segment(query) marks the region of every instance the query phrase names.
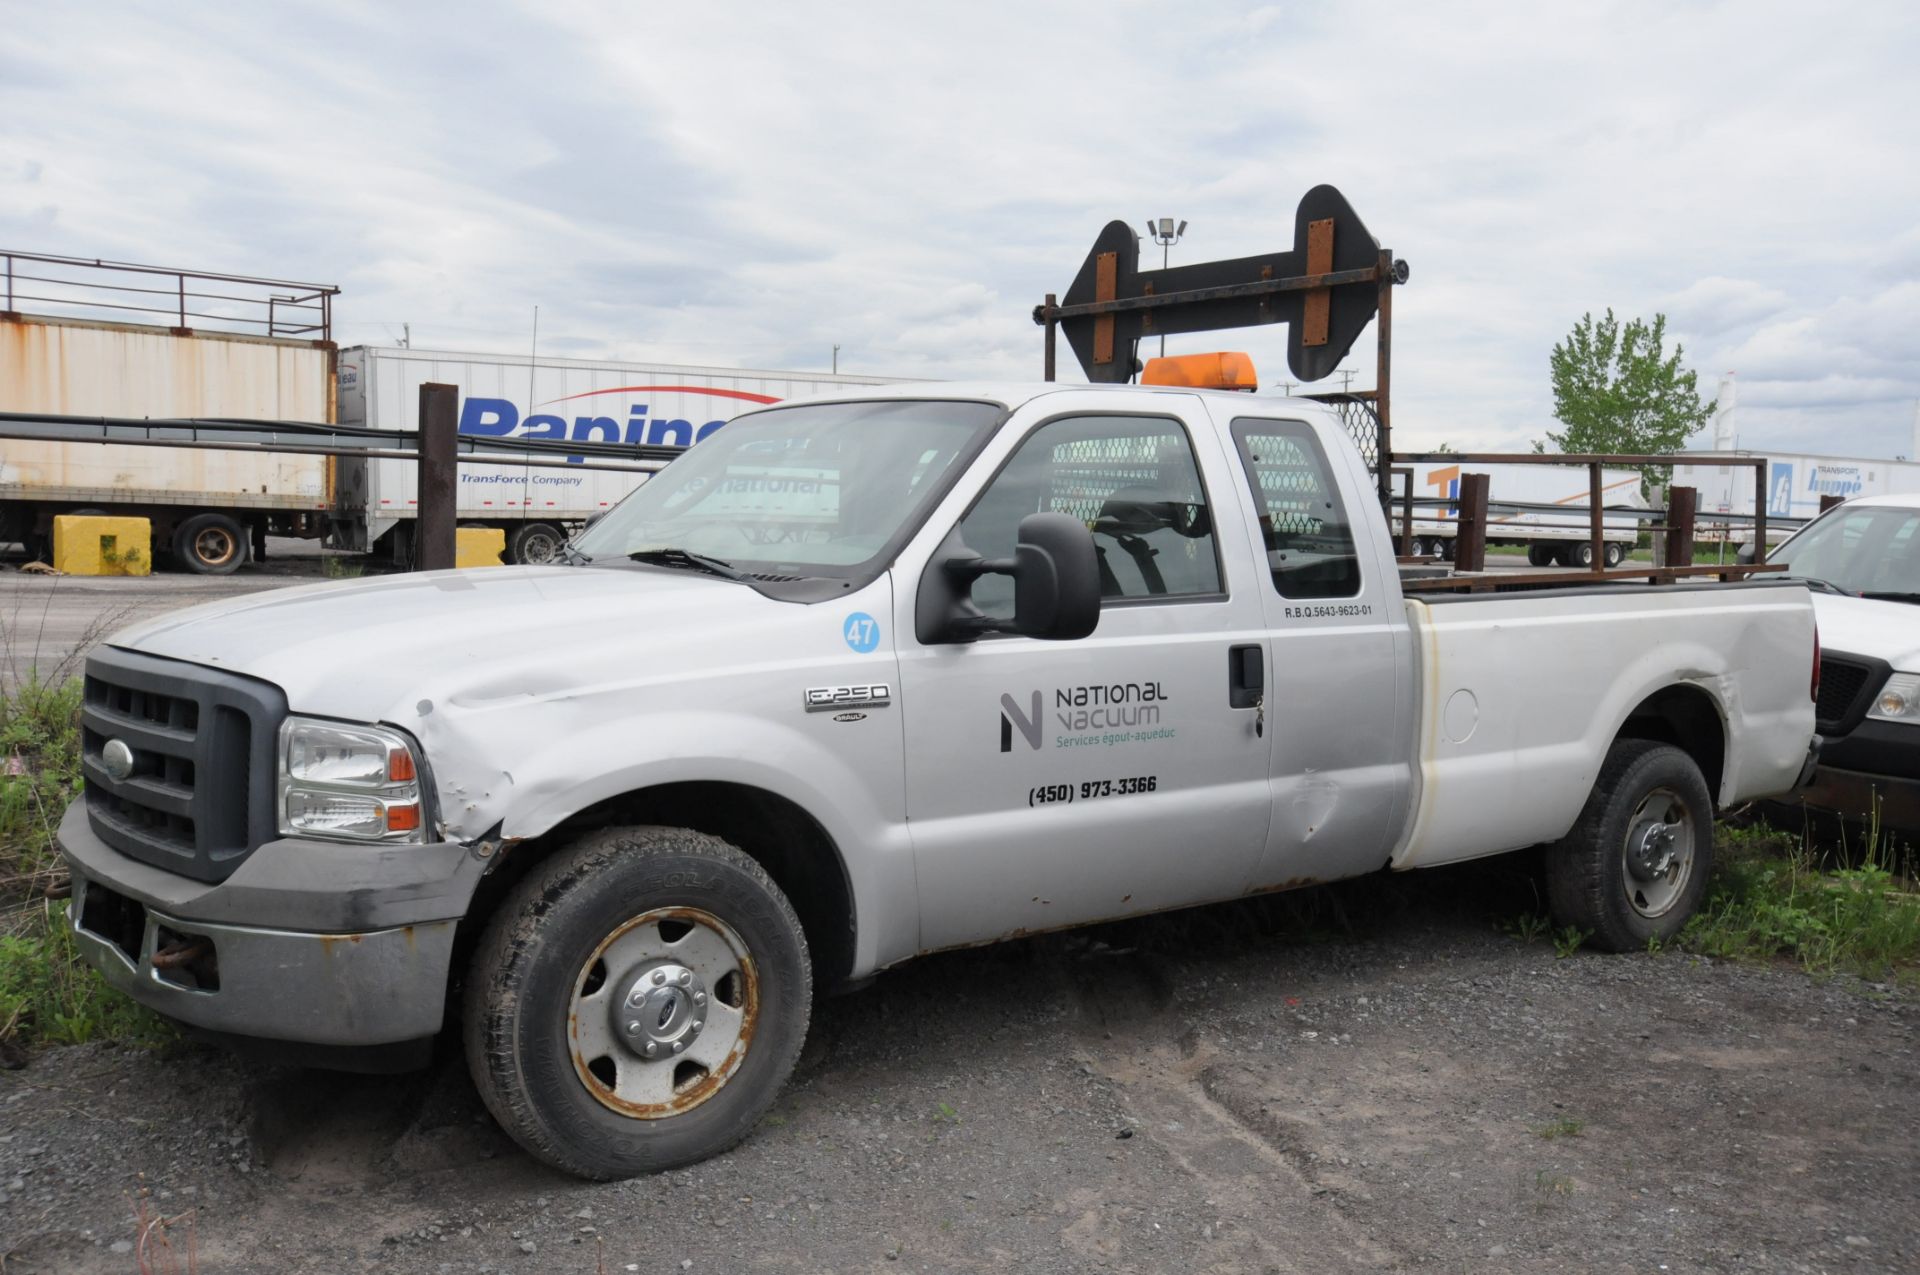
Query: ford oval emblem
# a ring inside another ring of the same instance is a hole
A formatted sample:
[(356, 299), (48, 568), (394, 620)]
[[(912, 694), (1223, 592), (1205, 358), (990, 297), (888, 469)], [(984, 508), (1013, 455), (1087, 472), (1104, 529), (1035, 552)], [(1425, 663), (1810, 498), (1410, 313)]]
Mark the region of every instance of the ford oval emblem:
[(128, 744), (118, 738), (107, 741), (102, 751), (102, 763), (109, 776), (117, 782), (124, 781), (130, 777), (134, 768), (135, 760), (133, 752)]

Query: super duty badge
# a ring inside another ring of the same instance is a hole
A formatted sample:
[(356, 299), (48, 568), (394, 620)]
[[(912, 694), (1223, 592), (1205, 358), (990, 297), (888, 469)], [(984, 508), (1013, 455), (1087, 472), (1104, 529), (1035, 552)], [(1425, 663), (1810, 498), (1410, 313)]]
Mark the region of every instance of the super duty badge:
[(886, 684), (863, 684), (859, 685), (807, 688), (804, 692), (804, 705), (807, 712), (836, 711), (863, 708), (884, 707), (890, 705), (890, 686)]

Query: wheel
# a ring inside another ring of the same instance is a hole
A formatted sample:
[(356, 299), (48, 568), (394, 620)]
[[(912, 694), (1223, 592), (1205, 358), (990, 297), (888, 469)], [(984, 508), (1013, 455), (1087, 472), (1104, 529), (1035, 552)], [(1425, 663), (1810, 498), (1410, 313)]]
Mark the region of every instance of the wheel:
[(475, 953), (465, 990), (465, 1049), (476, 1086), (496, 1121), (537, 1160), (583, 1178), (614, 1179), (686, 1165), (725, 1150), (750, 1134), (791, 1073), (807, 1032), (812, 992), (809, 953), (798, 919), (783, 893), (751, 858), (719, 838), (678, 828), (638, 827), (598, 830), (557, 853), (513, 889), (489, 924)]
[(238, 521), (224, 514), (210, 512), (193, 515), (177, 527), (172, 542), (173, 555), (185, 569), (196, 574), (221, 575), (233, 573), (247, 558), (247, 534)]
[(1552, 551), (1548, 546), (1536, 543), (1528, 545), (1527, 554), (1528, 561), (1531, 566), (1540, 567), (1550, 565), (1553, 561)]
[(1607, 542), (1604, 547), (1604, 564), (1609, 569), (1617, 567), (1625, 558), (1625, 548), (1617, 542)]
[(1594, 947), (1617, 952), (1644, 948), (1650, 940), (1666, 941), (1676, 936), (1699, 905), (1712, 867), (1713, 802), (1698, 767), (1689, 756), (1674, 746), (1639, 740), (1619, 740), (1610, 749), (1592, 793), (1572, 831), (1545, 853), (1549, 904), (1556, 924), (1586, 930)]
[(1593, 565), (1594, 557), (1590, 540), (1566, 543), (1562, 549), (1565, 565), (1578, 568), (1588, 568)]
[(511, 532), (508, 543), (508, 559), (511, 563), (538, 565), (549, 563), (557, 557), (567, 538), (559, 527), (545, 522), (523, 523)]
[(1436, 539), (1435, 546), (1435, 551), (1442, 560), (1450, 563), (1455, 561), (1457, 540), (1453, 538)]

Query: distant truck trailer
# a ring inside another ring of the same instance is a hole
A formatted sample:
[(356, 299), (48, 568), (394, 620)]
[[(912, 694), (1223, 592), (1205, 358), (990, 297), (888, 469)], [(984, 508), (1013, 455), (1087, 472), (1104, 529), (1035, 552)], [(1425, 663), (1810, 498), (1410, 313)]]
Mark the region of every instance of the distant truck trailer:
[(1705, 521), (1711, 514), (1729, 514), (1750, 519), (1754, 512), (1754, 484), (1752, 468), (1727, 464), (1725, 458), (1766, 456), (1768, 460), (1766, 511), (1769, 521), (1768, 541), (1778, 543), (1821, 512), (1823, 498), (1849, 499), (1860, 496), (1920, 494), (1920, 463), (1876, 458), (1846, 457), (1802, 453), (1700, 451), (1683, 453), (1673, 470), (1672, 485), (1696, 488), (1702, 538), (1724, 536), (1735, 541), (1751, 539), (1751, 528), (1717, 529)]
[[(334, 518), (333, 466), (327, 457), (283, 453), (0, 439), (0, 541), (19, 541), (31, 556), (47, 556), (54, 518), (69, 513), (106, 513), (150, 519), (154, 549), (193, 573), (226, 574), (263, 550), (267, 534), (316, 538), (328, 533)], [(150, 418), (195, 416), (331, 422), (334, 408), (334, 347), (327, 341), (224, 333), (15, 313), (0, 321), (0, 411)]]
[[(1450, 501), (1458, 497), (1462, 473), (1484, 473), (1490, 478), (1486, 544), (1525, 547), (1532, 565), (1591, 566), (1593, 553), (1586, 510), (1590, 497), (1588, 469), (1584, 466), (1441, 462), (1413, 463), (1412, 492), (1416, 502)], [(1646, 509), (1639, 472), (1625, 469), (1602, 470), (1602, 504), (1610, 512), (1603, 514), (1603, 565), (1616, 566), (1635, 547), (1641, 521), (1626, 510)], [(1415, 503), (1412, 527), (1415, 553), (1452, 560), (1459, 526), (1459, 508), (1453, 504)], [(1401, 529), (1400, 477), (1396, 476), (1389, 517), (1396, 538)]]
[[(895, 382), (899, 378), (498, 355), (359, 345), (339, 354), (337, 420), (344, 425), (401, 431), (417, 428), (419, 386), (431, 382), (459, 387), (459, 432), (465, 436), (689, 446), (750, 407)], [(464, 463), (459, 468), (458, 517), (462, 525), (500, 528), (507, 535), (507, 559), (520, 564), (550, 561), (574, 530), (620, 501), (645, 475), (588, 468), (569, 470), (504, 461), (496, 464)], [(337, 461), (332, 546), (410, 560), (418, 511), (417, 468), (411, 461), (344, 457)]]

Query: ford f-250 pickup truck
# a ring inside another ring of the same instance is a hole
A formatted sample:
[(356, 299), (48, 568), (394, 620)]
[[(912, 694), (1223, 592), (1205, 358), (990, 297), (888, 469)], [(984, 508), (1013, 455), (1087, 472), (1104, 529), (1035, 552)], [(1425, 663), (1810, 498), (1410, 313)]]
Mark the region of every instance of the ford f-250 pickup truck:
[(1810, 763), (1816, 633), (1802, 584), (1592, 588), (1420, 600), (1404, 597), (1386, 525), (1359, 454), (1325, 408), (1295, 399), (1167, 388), (916, 384), (740, 416), (645, 484), (576, 541), (565, 564), (315, 584), (179, 612), (120, 632), (88, 660), (84, 710), (85, 795), (60, 825), (79, 946), (114, 984), (166, 1016), (212, 1033), (296, 1044), (309, 1063), (367, 1064), (366, 1051), (412, 1053), (457, 1018), (476, 1085), (503, 1127), (537, 1158), (581, 1176), (624, 1176), (701, 1159), (747, 1136), (795, 1065), (816, 989), (848, 985), (917, 954), (1373, 872), (1426, 867), (1543, 844), (1554, 918), (1616, 951), (1674, 934), (1703, 895), (1717, 805), (1791, 789)]

